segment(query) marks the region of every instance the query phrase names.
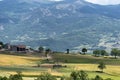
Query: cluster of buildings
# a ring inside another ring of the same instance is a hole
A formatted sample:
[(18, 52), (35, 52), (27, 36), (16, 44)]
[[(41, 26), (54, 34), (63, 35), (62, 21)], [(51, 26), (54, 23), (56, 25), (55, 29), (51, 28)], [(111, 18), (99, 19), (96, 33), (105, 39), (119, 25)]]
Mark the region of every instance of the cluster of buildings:
[(3, 49), (0, 49), (4, 51), (8, 51), (21, 52), (25, 52), (29, 50), (27, 49), (26, 45), (17, 45), (5, 44)]

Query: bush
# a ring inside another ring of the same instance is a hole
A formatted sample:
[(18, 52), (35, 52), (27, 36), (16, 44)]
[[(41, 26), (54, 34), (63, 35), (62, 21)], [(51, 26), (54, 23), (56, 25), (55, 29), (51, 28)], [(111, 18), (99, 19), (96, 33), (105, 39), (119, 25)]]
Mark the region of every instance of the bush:
[(71, 80), (89, 80), (88, 75), (87, 73), (82, 70), (80, 71), (73, 71), (71, 74)]
[(57, 80), (55, 77), (48, 73), (44, 73), (42, 74), (38, 77), (36, 77), (38, 78), (34, 80)]
[(65, 80), (65, 77), (61, 77), (60, 80)]
[(0, 80), (10, 80), (6, 77), (0, 77)]
[(21, 75), (16, 74), (14, 75), (10, 75), (9, 80), (23, 80)]
[(97, 74), (94, 80), (104, 80), (98, 75)]
[(21, 71), (17, 71), (17, 74), (13, 75), (11, 75), (9, 76), (9, 80), (23, 80), (21, 73), (23, 73)]

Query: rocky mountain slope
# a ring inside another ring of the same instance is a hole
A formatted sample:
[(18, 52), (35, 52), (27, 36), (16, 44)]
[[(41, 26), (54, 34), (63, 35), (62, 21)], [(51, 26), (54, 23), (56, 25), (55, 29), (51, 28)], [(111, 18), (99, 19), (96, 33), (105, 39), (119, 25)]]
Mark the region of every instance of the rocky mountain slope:
[(4, 1), (0, 1), (0, 36), (1, 36), (0, 40), (6, 42), (8, 42), (12, 44), (25, 44), (27, 45), (35, 48), (39, 46), (45, 46), (52, 49), (56, 51), (63, 51), (69, 48), (72, 50), (78, 50), (84, 47), (86, 47), (91, 50), (92, 49), (102, 48), (105, 49), (115, 47), (112, 45), (119, 44), (119, 34), (120, 26), (119, 28), (120, 22), (120, 13), (119, 8), (120, 10), (120, 5), (110, 5), (106, 6), (93, 4), (85, 1), (83, 0), (65, 0), (60, 1), (40, 0), (2, 0)]

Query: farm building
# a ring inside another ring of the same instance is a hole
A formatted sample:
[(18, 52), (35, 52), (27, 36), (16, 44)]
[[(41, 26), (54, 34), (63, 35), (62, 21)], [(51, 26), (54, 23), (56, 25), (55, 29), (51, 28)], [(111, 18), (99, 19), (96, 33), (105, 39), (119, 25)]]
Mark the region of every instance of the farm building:
[(11, 45), (10, 47), (10, 51), (18, 51), (19, 53), (19, 51), (23, 52), (26, 51), (26, 46), (24, 45)]
[(25, 52), (26, 50), (26, 46), (24, 45), (14, 45), (7, 44), (5, 45), (5, 49), (6, 49), (10, 51), (21, 52)]

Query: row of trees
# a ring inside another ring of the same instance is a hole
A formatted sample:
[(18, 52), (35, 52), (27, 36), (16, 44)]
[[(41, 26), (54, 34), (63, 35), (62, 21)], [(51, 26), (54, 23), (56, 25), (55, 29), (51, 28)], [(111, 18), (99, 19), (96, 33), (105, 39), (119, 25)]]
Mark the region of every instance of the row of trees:
[(48, 54), (51, 53), (52, 50), (48, 48), (49, 49), (45, 49), (45, 48), (40, 46), (38, 49), (39, 53), (45, 53), (46, 58)]
[[(118, 55), (119, 57), (120, 55), (120, 50), (116, 48), (114, 48), (112, 49), (110, 54), (108, 53), (104, 50), (94, 50), (93, 53), (95, 57), (103, 56), (107, 56), (110, 55), (115, 56), (116, 59)], [(38, 49), (39, 52), (41, 53), (45, 53), (46, 58), (47, 56), (51, 51), (51, 49), (47, 48), (49, 49), (46, 49), (40, 46)], [(84, 54), (85, 55), (88, 50), (86, 49), (88, 48), (82, 48), (82, 49), (80, 53), (80, 54)], [(66, 49), (66, 53), (69, 54), (70, 53), (70, 49)], [(2, 44), (1, 42), (0, 44)]]
[(94, 56), (97, 56), (95, 57), (100, 56), (107, 56), (109, 54), (104, 50), (94, 50), (93, 52)]
[(117, 57), (118, 56), (120, 56), (120, 50), (116, 48), (114, 48), (110, 51), (112, 52), (109, 54), (104, 50), (94, 50), (93, 52), (94, 56), (98, 57), (101, 56), (109, 56), (107, 55), (115, 56), (115, 60)]
[[(87, 49), (86, 48), (82, 48), (82, 53), (80, 51), (80, 54), (83, 54), (85, 55), (87, 51)], [(70, 51), (69, 49), (66, 50), (67, 52), (68, 55)]]
[[(116, 59), (118, 55), (119, 57), (120, 55), (120, 50), (116, 48), (114, 48), (112, 49), (110, 54), (104, 50), (95, 50), (94, 49), (93, 54), (95, 57), (104, 56), (109, 56), (107, 55), (115, 56)], [(48, 48), (49, 49), (45, 49), (45, 48), (40, 46), (38, 49), (39, 52), (41, 53), (45, 53), (46, 58), (47, 56), (52, 50)], [(81, 52), (79, 53), (85, 55), (88, 50), (86, 49), (88, 48), (82, 48)], [(66, 53), (69, 54), (70, 53), (70, 49), (66, 49)], [(1, 45), (4, 45), (2, 44), (4, 43), (0, 42)]]

